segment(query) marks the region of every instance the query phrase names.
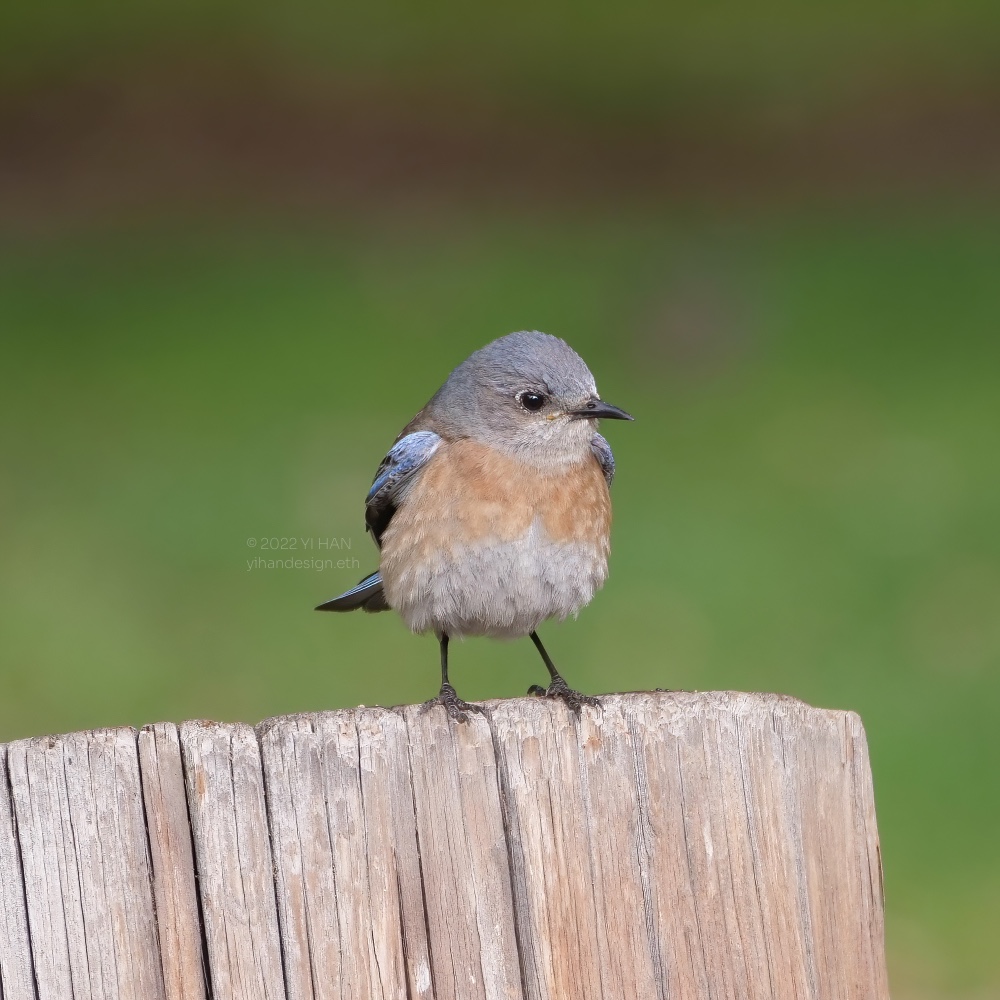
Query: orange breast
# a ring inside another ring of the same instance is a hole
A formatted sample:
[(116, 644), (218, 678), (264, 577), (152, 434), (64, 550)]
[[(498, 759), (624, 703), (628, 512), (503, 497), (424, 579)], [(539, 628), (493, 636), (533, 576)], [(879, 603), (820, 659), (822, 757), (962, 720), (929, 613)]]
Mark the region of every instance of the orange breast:
[(534, 467), (467, 439), (442, 444), (408, 493), (382, 538), (384, 557), (400, 546), (411, 549), (410, 556), (429, 555), (433, 551), (476, 542), (486, 537), (509, 541), (523, 537), (537, 516), (552, 542), (590, 542), (606, 548), (610, 528), (611, 510), (608, 488), (597, 459), (589, 455), (579, 464), (555, 473), (543, 473)]

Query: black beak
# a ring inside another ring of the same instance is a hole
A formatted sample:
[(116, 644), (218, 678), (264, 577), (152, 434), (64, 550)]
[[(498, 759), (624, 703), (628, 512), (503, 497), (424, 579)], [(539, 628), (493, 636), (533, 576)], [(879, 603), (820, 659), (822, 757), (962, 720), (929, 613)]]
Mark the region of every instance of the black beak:
[(618, 419), (632, 421), (634, 418), (624, 410), (596, 398), (592, 398), (580, 408), (568, 411), (572, 419)]

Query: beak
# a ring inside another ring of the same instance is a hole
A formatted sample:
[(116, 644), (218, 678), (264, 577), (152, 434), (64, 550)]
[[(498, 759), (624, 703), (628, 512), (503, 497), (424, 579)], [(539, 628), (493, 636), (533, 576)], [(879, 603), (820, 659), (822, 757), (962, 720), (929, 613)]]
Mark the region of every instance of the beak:
[(634, 418), (624, 410), (603, 401), (598, 398), (594, 397), (578, 409), (567, 411), (572, 419), (618, 419), (632, 421)]

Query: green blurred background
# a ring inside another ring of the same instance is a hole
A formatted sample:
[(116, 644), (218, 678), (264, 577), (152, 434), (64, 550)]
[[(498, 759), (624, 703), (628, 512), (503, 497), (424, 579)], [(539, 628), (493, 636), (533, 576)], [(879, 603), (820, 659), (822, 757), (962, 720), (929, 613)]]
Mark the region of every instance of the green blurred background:
[[(198, 717), (253, 720), (290, 711), (424, 700), (437, 689), (436, 649), (390, 616), (319, 616), (310, 610), (377, 565), (363, 528), (362, 499), (386, 446), (459, 360), (486, 341), (515, 329), (538, 328), (568, 338), (593, 368), (603, 395), (636, 414), (636, 423), (606, 428), (619, 462), (611, 581), (580, 619), (542, 631), (556, 662), (587, 692), (659, 687), (773, 690), (860, 713), (869, 732), (885, 870), (891, 979), (895, 998), (1000, 997), (1000, 813), (997, 711), (1000, 700), (1000, 7), (985, 3), (754, 4), (506, 5), (473, 13), (451, 0), (428, 5), (374, 4), (350, 13), (307, 4), (44, 2), (0, 10), (0, 740), (57, 731)], [(540, 677), (531, 645), (469, 641), (453, 651), (454, 679), (465, 697), (517, 696)], [(247, 569), (269, 538), (298, 539), (294, 556), (352, 560), (347, 569)]]

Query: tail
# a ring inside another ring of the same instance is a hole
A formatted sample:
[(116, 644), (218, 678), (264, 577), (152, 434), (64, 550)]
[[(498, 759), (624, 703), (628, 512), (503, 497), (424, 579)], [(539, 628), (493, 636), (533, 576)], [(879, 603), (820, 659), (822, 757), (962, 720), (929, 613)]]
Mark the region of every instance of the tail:
[(376, 571), (363, 579), (354, 587), (340, 596), (318, 606), (315, 610), (344, 612), (355, 610), (359, 608), (371, 613), (389, 610), (389, 606), (385, 599), (380, 573)]

